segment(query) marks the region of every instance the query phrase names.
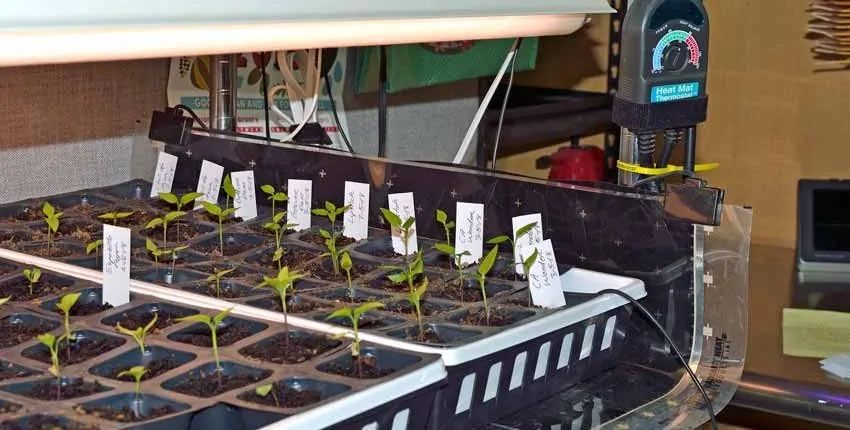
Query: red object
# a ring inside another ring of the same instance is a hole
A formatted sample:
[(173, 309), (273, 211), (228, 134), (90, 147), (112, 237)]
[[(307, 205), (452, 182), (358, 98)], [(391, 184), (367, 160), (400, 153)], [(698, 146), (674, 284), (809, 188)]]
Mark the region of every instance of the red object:
[(605, 157), (603, 149), (593, 146), (582, 146), (575, 145), (562, 147), (555, 153), (550, 156), (551, 168), (549, 175), (549, 180), (574, 181), (602, 181), (604, 177), (605, 163)]

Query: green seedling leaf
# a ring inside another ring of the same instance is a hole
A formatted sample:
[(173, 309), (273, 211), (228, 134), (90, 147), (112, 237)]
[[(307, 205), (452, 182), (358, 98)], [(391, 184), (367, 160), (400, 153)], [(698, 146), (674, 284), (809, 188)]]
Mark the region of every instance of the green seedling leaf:
[(340, 266), (343, 270), (348, 271), (352, 270), (353, 264), (353, 263), (348, 252), (343, 252), (340, 257)]
[(448, 244), (442, 243), (437, 243), (436, 245), (435, 243), (435, 248), (444, 254), (453, 255), (455, 254), (455, 248), (452, 246)]
[(269, 222), (264, 224), (263, 223), (263, 228), (267, 230), (271, 230), (271, 231), (275, 232), (279, 231), (281, 227), (279, 224), (273, 222)]
[(184, 322), (186, 321), (202, 323), (208, 325), (212, 325), (212, 319), (209, 315), (203, 314), (197, 314), (193, 315), (183, 317), (178, 318), (174, 321), (180, 322)]
[(56, 341), (57, 340), (55, 336), (49, 333), (45, 333), (45, 334), (38, 335), (37, 337), (38, 341), (52, 350)]
[(333, 312), (324, 319), (329, 320), (344, 317), (349, 319), (353, 318), (353, 310), (349, 308), (342, 308)]
[(407, 274), (403, 272), (397, 272), (399, 273), (394, 273), (387, 276), (388, 279), (395, 284), (399, 284), (407, 280)]
[(417, 255), (412, 265), (410, 270), (412, 275), (417, 275), (423, 273), (424, 269), (424, 260), (423, 262), (421, 251)]
[(235, 188), (233, 185), (232, 180), (229, 173), (224, 177), (224, 178), (222, 187), (227, 196), (231, 198), (235, 198), (236, 192)]
[(413, 291), (410, 293), (412, 298), (414, 298), (418, 302), (425, 293), (427, 289), (429, 282), (428, 278), (426, 277), (422, 279), (422, 284)]
[(46, 218), (45, 221), (47, 225), (51, 232), (57, 232), (59, 227), (59, 222), (57, 217), (53, 216)]
[(186, 194), (185, 194), (180, 197), (180, 201), (179, 203), (181, 207), (184, 206), (198, 198), (204, 195), (203, 193), (195, 192), (191, 192)]
[(34, 267), (30, 269), (25, 269), (23, 273), (27, 280), (32, 283), (37, 283), (39, 280), (41, 275), (41, 271), (38, 267)]
[(440, 209), (436, 209), (436, 220), (440, 223), (445, 225), (448, 219), (448, 216), (446, 212)]
[(235, 208), (229, 208), (222, 211), (221, 216), (223, 219), (228, 217), (235, 213), (237, 209)]
[(322, 229), (319, 230), (321, 236), (326, 239), (331, 240), (332, 238), (332, 237), (331, 233), (326, 230)]
[(382, 308), (386, 305), (380, 302), (368, 302), (359, 306), (351, 312), (354, 319), (359, 319), (361, 315), (369, 311)]
[(402, 226), (402, 229), (406, 229), (404, 230), (410, 229), (415, 222), (415, 218), (411, 217), (407, 218)]
[(163, 224), (163, 218), (154, 218), (145, 225), (145, 229), (151, 229)]
[(150, 238), (146, 238), (146, 250), (150, 252), (155, 254), (159, 252), (159, 248), (157, 246)]
[(323, 216), (327, 217), (328, 215), (328, 211), (325, 209), (317, 208), (318, 209), (313, 209), (312, 208), (311, 213), (318, 216)]
[(532, 254), (524, 261), (523, 262), (524, 273), (527, 275), (537, 260), (538, 258), (538, 250), (535, 248)]
[(171, 252), (174, 254), (178, 253), (177, 252), (185, 250), (189, 248), (188, 244), (183, 246), (179, 246), (174, 248)]
[(115, 218), (119, 219), (123, 219), (133, 215), (134, 212), (130, 211), (131, 212), (119, 212), (115, 214)]
[(451, 221), (446, 224), (447, 229), (448, 228), (451, 229), (455, 227), (456, 225), (455, 221)]
[(224, 276), (234, 271), (236, 269), (234, 268), (230, 268), (232, 269), (228, 269), (216, 272), (215, 274), (211, 274), (205, 281), (210, 282), (222, 279)]
[(55, 214), (55, 209), (49, 202), (45, 202), (43, 205), (42, 210), (43, 214), (47, 217), (53, 217)]
[(149, 371), (143, 366), (135, 366), (121, 372), (117, 376), (120, 378), (125, 376), (129, 376), (139, 382), (142, 378)]
[(402, 224), (400, 217), (388, 209), (380, 208), (380, 210), (383, 216), (390, 225), (397, 228), (400, 228)]
[(273, 186), (269, 184), (266, 184), (261, 186), (261, 190), (266, 194), (272, 196), (274, 195), (276, 191), (274, 186)]
[(215, 326), (217, 326), (229, 315), (233, 308), (232, 307), (228, 309), (226, 309), (213, 317), (212, 321)]
[(282, 211), (277, 213), (273, 216), (272, 222), (275, 224), (280, 224), (283, 220), (286, 214), (286, 211)]
[(283, 248), (279, 248), (276, 248), (274, 253), (272, 261), (275, 262), (276, 262), (282, 259), (283, 255)]
[(12, 299), (12, 296), (11, 296), (4, 298), (0, 299), (0, 306), (4, 305)]
[(529, 232), (537, 226), (537, 222), (535, 221), (519, 228), (516, 233), (516, 238), (518, 239), (529, 233)]
[(498, 252), (499, 247), (497, 245), (492, 248), (484, 258), (478, 268), (478, 274), (483, 277), (487, 275), (492, 268), (495, 262)]
[(288, 200), (288, 196), (285, 193), (281, 192), (277, 192), (270, 198), (273, 200), (277, 202), (281, 202), (286, 201)]
[(98, 239), (87, 244), (86, 247), (86, 253), (89, 254), (91, 253), (100, 247), (101, 247), (103, 242), (102, 239)]
[(335, 205), (331, 202), (330, 201), (326, 201), (325, 204), (325, 209), (327, 214), (335, 214), (337, 209)]
[(487, 240), (487, 244), (496, 245), (503, 243), (510, 240), (510, 237), (503, 235), (499, 236), (497, 236)]
[(207, 212), (215, 216), (220, 216), (222, 212), (221, 208), (217, 205), (216, 204), (204, 201), (199, 202)]
[(259, 386), (255, 389), (255, 393), (260, 396), (263, 397), (267, 396), (272, 390), (273, 386), (272, 384), (267, 384)]
[(164, 216), (166, 222), (170, 222), (178, 218), (185, 216), (187, 213), (184, 211), (173, 211), (168, 213)]
[(159, 198), (168, 203), (177, 205), (179, 201), (177, 196), (175, 194), (169, 193), (160, 193), (158, 194)]
[(79, 293), (70, 293), (65, 295), (61, 297), (60, 302), (56, 303), (56, 307), (60, 310), (65, 313), (69, 313), (71, 309), (76, 303), (82, 294), (78, 292)]

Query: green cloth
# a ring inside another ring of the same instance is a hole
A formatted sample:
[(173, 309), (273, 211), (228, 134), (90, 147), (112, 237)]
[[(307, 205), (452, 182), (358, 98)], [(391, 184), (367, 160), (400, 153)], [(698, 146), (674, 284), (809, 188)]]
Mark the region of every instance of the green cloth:
[[(386, 47), (388, 92), (393, 93), (408, 89), (425, 87), (481, 77), (494, 76), (498, 71), (515, 39), (499, 39), (494, 40), (470, 41), (428, 44), (395, 45)], [(379, 47), (368, 47), (357, 49), (355, 76), (355, 91), (359, 94), (377, 91)], [(516, 61), (515, 72), (533, 70), (536, 64), (538, 45), (538, 38), (525, 38), (522, 42)]]

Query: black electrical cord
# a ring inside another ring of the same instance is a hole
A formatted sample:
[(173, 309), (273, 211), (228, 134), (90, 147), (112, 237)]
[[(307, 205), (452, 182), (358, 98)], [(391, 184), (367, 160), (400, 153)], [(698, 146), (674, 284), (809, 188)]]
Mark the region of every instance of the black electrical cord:
[(270, 118), (269, 114), (268, 91), (269, 89), (267, 75), (265, 68), (266, 62), (266, 56), (271, 54), (262, 51), (261, 56), (261, 63), (264, 65), (261, 71), (262, 75), (263, 97), (265, 128), (266, 139), (271, 143)]
[(329, 100), (332, 110), (332, 114), (336, 124), (338, 130), (348, 150), (354, 155), (355, 152), (346, 133), (344, 131), (339, 118), (337, 108), (332, 92), (330, 81), (330, 77), (326, 75), (325, 80), (325, 85)]
[(503, 123), (505, 113), (513, 83), (515, 74), (515, 67), (520, 47), (522, 42), (522, 38), (517, 38), (514, 43), (511, 49), (516, 51), (513, 56), (511, 62), (508, 82), (502, 104), (499, 117), (496, 135), (491, 162), (491, 170), (495, 172), (496, 170), (497, 157)]
[(378, 157), (386, 157), (387, 122), (387, 61), (386, 48), (383, 46), (379, 46), (379, 77), (378, 100), (378, 150)]
[(209, 127), (201, 120), (199, 116), (195, 113), (193, 109), (183, 104), (178, 104), (173, 107), (176, 109), (180, 109), (188, 112), (193, 119), (203, 130), (208, 131)]
[(613, 294), (621, 297), (625, 299), (638, 309), (663, 336), (665, 340), (670, 346), (674, 354), (688, 374), (703, 398), (708, 412), (712, 429), (717, 430), (718, 426), (715, 412), (712, 405), (710, 397), (696, 375), (690, 367), (684, 356), (664, 328), (652, 314), (652, 313), (636, 300), (622, 291), (614, 289), (604, 289), (592, 294), (594, 296), (601, 296), (609, 294)]

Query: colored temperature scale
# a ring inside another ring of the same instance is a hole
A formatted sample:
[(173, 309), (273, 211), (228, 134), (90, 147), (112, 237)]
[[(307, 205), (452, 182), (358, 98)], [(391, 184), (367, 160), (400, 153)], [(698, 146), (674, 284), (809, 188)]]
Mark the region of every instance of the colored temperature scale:
[(690, 32), (679, 30), (671, 30), (662, 37), (653, 49), (652, 66), (652, 73), (660, 73), (666, 71), (682, 71), (688, 64), (692, 64), (695, 68), (699, 68), (702, 53), (699, 44)]

